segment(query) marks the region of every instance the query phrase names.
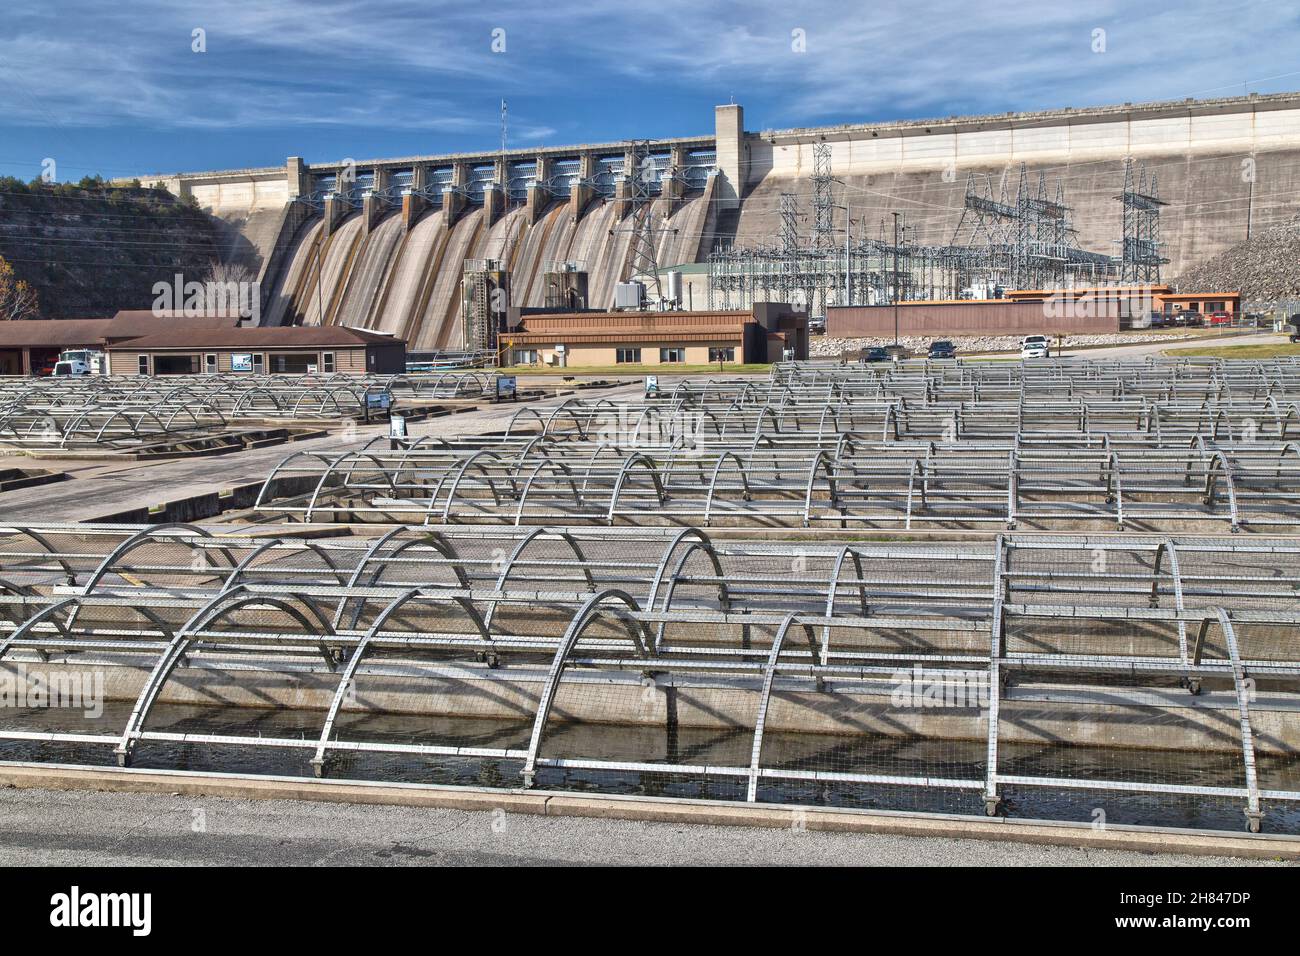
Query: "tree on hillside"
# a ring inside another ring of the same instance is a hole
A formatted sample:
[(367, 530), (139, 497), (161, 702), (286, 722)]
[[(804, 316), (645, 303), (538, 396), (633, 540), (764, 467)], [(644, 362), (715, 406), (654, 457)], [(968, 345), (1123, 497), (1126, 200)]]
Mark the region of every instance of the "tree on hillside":
[(209, 265), (204, 275), (203, 282), (233, 283), (253, 282), (257, 277), (248, 267), (242, 264), (222, 262), (214, 259), (209, 261)]
[(0, 256), (0, 320), (16, 320), (35, 319), (39, 317), (39, 306), (36, 292), (31, 286), (17, 277), (11, 265)]

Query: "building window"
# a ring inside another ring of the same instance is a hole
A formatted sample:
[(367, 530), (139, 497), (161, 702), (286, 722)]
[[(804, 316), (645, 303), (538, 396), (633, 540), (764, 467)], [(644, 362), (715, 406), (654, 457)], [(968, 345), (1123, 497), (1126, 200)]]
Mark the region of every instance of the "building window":
[(322, 355), (322, 363), (321, 368), (323, 373), (327, 374), (331, 374), (335, 372), (335, 355), (331, 352), (324, 352)]
[(616, 363), (621, 364), (639, 364), (642, 360), (642, 350), (639, 348), (618, 348), (616, 351)]
[(514, 364), (519, 365), (532, 365), (538, 363), (538, 352), (534, 349), (518, 349), (514, 351)]
[(218, 371), (218, 359), (216, 354), (211, 353), (207, 353), (204, 358), (205, 364), (205, 372), (208, 374), (216, 374)]
[(146, 354), (142, 354), (138, 356), (138, 374), (146, 376), (150, 374), (150, 369), (149, 356)]
[(253, 374), (262, 375), (264, 371), (264, 358), (262, 353), (253, 353), (252, 360)]
[(685, 347), (674, 347), (672, 348), (660, 348), (660, 363), (681, 363), (685, 361)]
[(312, 353), (276, 353), (271, 355), (270, 364), (270, 371), (274, 374), (309, 374), (309, 367), (317, 364), (318, 355)]
[(734, 347), (710, 347), (709, 352), (709, 362), (735, 362), (735, 351)]

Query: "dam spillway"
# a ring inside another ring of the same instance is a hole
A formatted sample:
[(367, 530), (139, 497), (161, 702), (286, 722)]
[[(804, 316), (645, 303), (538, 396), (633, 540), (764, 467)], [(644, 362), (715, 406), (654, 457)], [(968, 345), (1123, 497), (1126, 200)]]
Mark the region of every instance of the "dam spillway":
[[(968, 175), (1013, 193), (1022, 168), (1032, 183), (1041, 174), (1062, 186), (1079, 248), (1096, 255), (1115, 255), (1122, 235), (1124, 162), (1136, 159), (1160, 182), (1163, 278), (1171, 279), (1268, 227), (1300, 214), (1300, 93), (1207, 100), (756, 132), (746, 130), (740, 105), (717, 107), (713, 134), (647, 143), (658, 179), (652, 208), (659, 269), (682, 268), (694, 307), (709, 307), (701, 266), (716, 249), (775, 247), (782, 234), (782, 196), (791, 196), (805, 219), (811, 214), (816, 147), (825, 147), (837, 191), (831, 226), (842, 236), (846, 217), (856, 235), (872, 238), (893, 210), (904, 214), (911, 239), (930, 245), (950, 243), (961, 222)], [(393, 332), (418, 349), (460, 346), (460, 280), (465, 260), (497, 259), (510, 274), (510, 305), (544, 306), (543, 274), (556, 263), (577, 262), (589, 276), (589, 307), (609, 308), (615, 283), (630, 276), (630, 207), (622, 175), (630, 143), (605, 143), (476, 154), (319, 163), (292, 158), (282, 167), (145, 177), (145, 181), (191, 198), (227, 229), (226, 257), (247, 267), (261, 281), (263, 324), (341, 324)]]

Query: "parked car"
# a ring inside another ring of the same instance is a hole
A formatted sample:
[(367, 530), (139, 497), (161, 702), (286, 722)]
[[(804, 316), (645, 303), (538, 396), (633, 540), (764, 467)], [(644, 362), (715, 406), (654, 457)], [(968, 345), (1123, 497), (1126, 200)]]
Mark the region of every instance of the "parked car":
[(810, 334), (824, 334), (826, 331), (826, 321), (824, 317), (814, 317), (808, 319), (807, 327)]
[(888, 361), (889, 356), (886, 350), (882, 347), (872, 347), (860, 350), (859, 362), (864, 363), (870, 363)]
[(937, 340), (930, 343), (928, 358), (933, 360), (954, 359), (956, 356), (956, 349), (952, 342), (947, 340)]
[(1025, 338), (1021, 344), (1021, 355), (1022, 359), (1050, 358), (1050, 343), (1047, 337), (1043, 335), (1033, 335)]
[(1225, 311), (1218, 311), (1209, 314), (1208, 319), (1209, 325), (1216, 326), (1229, 325), (1232, 321), (1232, 314)]
[(1171, 322), (1171, 317), (1168, 313), (1161, 311), (1151, 311), (1150, 327), (1154, 329), (1167, 327)]
[(1289, 334), (1289, 340), (1293, 343), (1300, 342), (1300, 313), (1291, 315), (1287, 327)]
[(1204, 318), (1197, 311), (1183, 310), (1174, 314), (1174, 323), (1179, 326), (1192, 327), (1199, 327), (1204, 325)]

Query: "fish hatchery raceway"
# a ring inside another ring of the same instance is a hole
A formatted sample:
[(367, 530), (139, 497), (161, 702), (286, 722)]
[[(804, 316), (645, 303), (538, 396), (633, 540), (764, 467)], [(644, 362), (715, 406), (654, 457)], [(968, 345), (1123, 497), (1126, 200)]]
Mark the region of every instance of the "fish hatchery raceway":
[[(655, 397), (627, 385), (522, 381), (518, 404), (496, 404), (490, 375), (186, 377), (0, 383), (0, 690), (0, 781), (21, 786), (113, 787), (440, 805), (788, 826), (794, 812), (811, 828), (895, 830), (1283, 858), (1300, 856), (1300, 365), (1293, 358), (905, 362), (887, 367), (788, 362), (759, 377), (661, 378)], [(661, 265), (678, 264), (703, 305), (699, 268), (718, 240), (757, 243), (778, 233), (780, 193), (809, 193), (814, 139), (829, 142), (834, 176), (855, 191), (853, 215), (879, 220), (904, 196), (928, 239), (956, 228), (968, 171), (1060, 176), (1083, 247), (1113, 252), (1125, 156), (1158, 173), (1169, 276), (1200, 268), (1300, 213), (1300, 96), (1293, 94), (805, 130), (745, 132), (740, 107), (719, 107), (712, 134), (650, 143), (677, 170), (658, 199)], [(289, 159), (284, 167), (142, 177), (142, 191), (194, 220), (196, 260), (210, 251), (261, 279), (265, 324), (341, 324), (394, 332), (419, 349), (459, 343), (458, 287), (465, 258), (504, 259), (517, 305), (543, 305), (546, 263), (582, 260), (595, 306), (609, 306), (630, 254), (617, 175), (628, 144), (595, 144), (489, 156), (424, 157), (339, 164)], [(369, 412), (376, 394), (413, 413), (409, 441), (394, 443)], [(9, 201), (0, 210), (3, 255), (23, 242)], [(14, 255), (49, 303), (65, 299)], [(1285, 276), (1267, 295), (1294, 295)]]
[[(909, 362), (887, 368), (792, 362), (756, 378), (667, 380), (650, 400), (637, 385), (565, 394), (525, 391), (521, 404), (489, 405), (490, 383), (465, 375), (440, 387), (438, 409), (395, 446), (379, 423), (332, 428), (329, 417), (358, 414), (342, 392), (327, 404), (312, 381), (280, 382), (279, 405), (249, 413), (241, 382), (175, 384), (196, 422), (298, 411), (320, 428), (315, 438), (207, 458), (208, 480), (260, 475), (224, 493), (159, 500), (195, 478), (187, 458), (142, 463), (128, 454), (140, 437), (104, 426), (101, 471), (1, 492), (9, 519), (0, 528), (0, 670), (14, 705), (0, 709), (0, 774), (6, 782), (436, 804), (789, 826), (792, 811), (821, 827), (973, 835), (1252, 856), (1291, 856), (1300, 824), (1299, 504), (1300, 366), (1291, 360), (1074, 360), (998, 364)], [(48, 385), (47, 408), (75, 399), (167, 406), (140, 382), (76, 380)], [(417, 407), (420, 377), (370, 383)], [(115, 486), (156, 507), (107, 513)], [(58, 502), (97, 522), (39, 521)], [(67, 441), (47, 430), (28, 443)], [(92, 439), (69, 429), (84, 454)]]

